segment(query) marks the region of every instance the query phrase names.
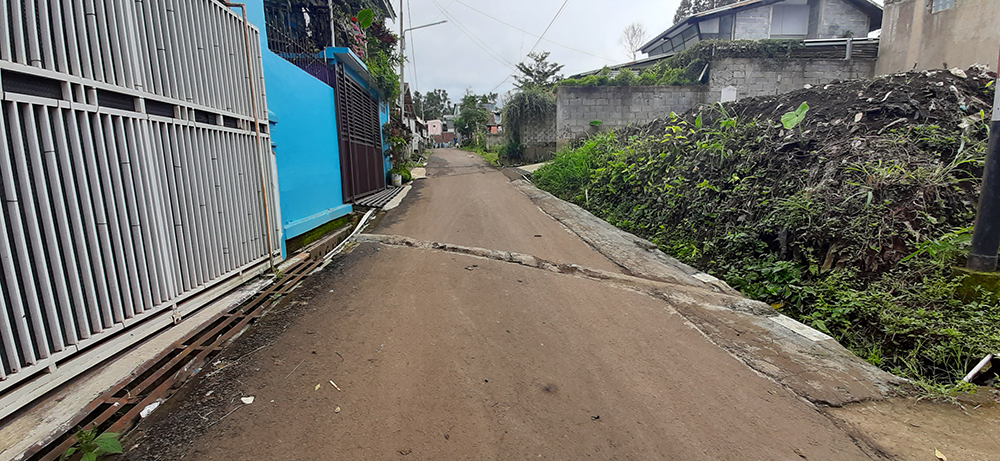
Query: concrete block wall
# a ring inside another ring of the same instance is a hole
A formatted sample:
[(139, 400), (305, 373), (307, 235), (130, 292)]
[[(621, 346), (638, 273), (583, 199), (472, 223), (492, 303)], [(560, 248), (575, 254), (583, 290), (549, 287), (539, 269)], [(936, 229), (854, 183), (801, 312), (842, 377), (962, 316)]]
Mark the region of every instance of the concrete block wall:
[[(808, 3), (810, 7), (808, 33), (808, 37), (821, 39), (830, 38), (843, 38), (846, 32), (851, 32), (853, 37), (864, 37), (868, 36), (869, 17), (861, 10), (843, 0), (810, 0)], [(770, 39), (772, 5), (767, 5), (738, 12), (735, 19), (734, 39), (742, 40)]]
[[(681, 113), (707, 101), (709, 87), (702, 85), (692, 86), (638, 86), (616, 87), (559, 87), (557, 94), (557, 114), (555, 138), (559, 147), (570, 141), (589, 135), (599, 130), (603, 131), (626, 126), (633, 123), (642, 123), (666, 116), (671, 112)], [(600, 127), (596, 128), (591, 125), (591, 121), (601, 121)]]
[(548, 160), (552, 158), (557, 147), (556, 136), (556, 118), (554, 114), (541, 122), (525, 124), (522, 128), (521, 133), (521, 142), (524, 147), (524, 151), (522, 155), (523, 160), (535, 162)]
[(782, 94), (802, 88), (807, 84), (816, 85), (826, 84), (834, 80), (841, 80), (874, 77), (875, 60), (805, 59), (782, 60), (774, 59), (744, 58), (724, 58), (712, 62), (710, 70), (708, 102), (720, 101), (723, 87), (731, 86), (736, 87), (736, 99), (755, 96)]
[(770, 34), (771, 8), (769, 5), (737, 12), (734, 23), (734, 39), (739, 40), (747, 40), (768, 39)]
[(843, 0), (822, 0), (822, 9), (820, 15), (821, 20), (817, 30), (817, 38), (843, 38), (848, 31), (854, 37), (867, 37), (869, 28), (869, 17), (862, 11)]

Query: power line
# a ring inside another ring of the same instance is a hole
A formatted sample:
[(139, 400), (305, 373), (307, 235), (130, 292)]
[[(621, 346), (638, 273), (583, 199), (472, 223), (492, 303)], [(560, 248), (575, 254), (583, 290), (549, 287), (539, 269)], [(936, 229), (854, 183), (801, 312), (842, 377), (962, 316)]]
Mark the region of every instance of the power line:
[[(415, 50), (415, 41), (413, 31), (411, 28), (410, 32), (411, 42), (411, 55), (412, 57), (411, 66), (413, 69), (413, 77), (415, 85), (415, 91), (419, 93), (419, 81), (417, 72), (417, 68)], [(407, 0), (406, 4), (408, 16), (412, 19), (412, 15), (411, 8), (412, 0)], [(410, 26), (412, 27), (412, 21)]]
[(446, 11), (436, 0), (432, 0), (435, 6), (464, 34), (469, 37), (475, 45), (481, 49), (491, 57), (510, 69), (516, 69), (516, 66), (505, 59), (498, 53), (494, 51), (483, 41), (467, 30), (463, 24), (454, 16)]
[[(508, 23), (480, 10), (459, 0), (454, 0), (454, 2), (462, 5), (493, 20), (516, 30), (537, 38), (540, 36), (521, 28)], [(566, 49), (608, 61), (613, 62), (618, 62), (615, 60), (600, 56), (581, 50), (570, 47), (553, 41), (549, 39), (544, 40), (548, 42)]]
[[(567, 4), (569, 0), (564, 0), (564, 1), (560, 8), (545, 29), (538, 39), (529, 51), (526, 56), (526, 57), (531, 54), (543, 38), (552, 25), (559, 16)], [(495, 87), (489, 92), (491, 93), (497, 89), (509, 79), (512, 77), (517, 70), (515, 65), (515, 68), (510, 75), (509, 75), (504, 79)]]

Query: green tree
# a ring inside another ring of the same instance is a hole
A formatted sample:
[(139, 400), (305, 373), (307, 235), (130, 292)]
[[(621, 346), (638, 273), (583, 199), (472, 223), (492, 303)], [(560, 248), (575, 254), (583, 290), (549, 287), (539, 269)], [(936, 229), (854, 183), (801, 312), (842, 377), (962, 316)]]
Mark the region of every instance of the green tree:
[(415, 91), (412, 95), (412, 99), (414, 110), (418, 117), (424, 118), (420, 115), (424, 113), (425, 98), (419, 91)]
[(710, 10), (735, 3), (739, 0), (682, 0), (675, 13), (674, 24), (694, 14)]
[(444, 114), (453, 113), (453, 107), (446, 90), (440, 89), (436, 89), (424, 95), (421, 109), (418, 109), (418, 113), (426, 120), (440, 119)]
[(547, 59), (550, 54), (549, 52), (532, 52), (527, 55), (534, 62), (528, 63), (518, 63), (515, 68), (523, 75), (515, 76), (515, 87), (522, 89), (535, 87), (537, 88), (552, 89), (563, 77), (557, 73), (565, 66), (563, 65), (548, 62)]
[(485, 132), (486, 125), (489, 120), (489, 113), (483, 106), (486, 104), (495, 104), (498, 97), (497, 93), (492, 93), (481, 95), (477, 95), (470, 90), (462, 98), (458, 108), (459, 112), (455, 120), (455, 125), (457, 132), (466, 139), (465, 143), (480, 143), (479, 137)]

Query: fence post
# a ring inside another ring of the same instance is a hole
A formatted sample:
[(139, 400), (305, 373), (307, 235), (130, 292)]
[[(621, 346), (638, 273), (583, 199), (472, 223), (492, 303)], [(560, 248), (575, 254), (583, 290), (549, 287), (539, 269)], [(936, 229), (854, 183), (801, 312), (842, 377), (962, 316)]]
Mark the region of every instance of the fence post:
[(996, 87), (1000, 79), (994, 81), (994, 87), (995, 95), (993, 104), (989, 138), (980, 198), (971, 243), (971, 248), (966, 265), (967, 269), (984, 272), (992, 272), (996, 270), (998, 249), (1000, 245), (1000, 93)]

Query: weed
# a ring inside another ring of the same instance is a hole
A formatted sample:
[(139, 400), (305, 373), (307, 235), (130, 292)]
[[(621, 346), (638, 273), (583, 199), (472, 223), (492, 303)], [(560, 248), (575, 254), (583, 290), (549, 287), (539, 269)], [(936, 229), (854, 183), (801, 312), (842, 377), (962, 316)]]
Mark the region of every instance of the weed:
[(796, 110), (783, 114), (781, 118), (781, 123), (785, 129), (789, 130), (799, 125), (804, 119), (809, 107), (806, 102), (802, 102)]
[(96, 461), (105, 455), (122, 453), (122, 449), (118, 438), (120, 434), (107, 432), (98, 435), (96, 425), (90, 430), (80, 430), (75, 435), (76, 442), (61, 455), (60, 460), (66, 460), (78, 453), (82, 455), (81, 461)]

